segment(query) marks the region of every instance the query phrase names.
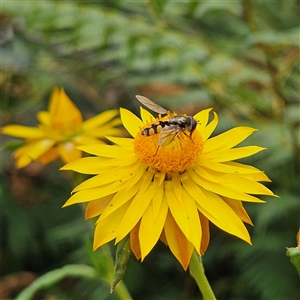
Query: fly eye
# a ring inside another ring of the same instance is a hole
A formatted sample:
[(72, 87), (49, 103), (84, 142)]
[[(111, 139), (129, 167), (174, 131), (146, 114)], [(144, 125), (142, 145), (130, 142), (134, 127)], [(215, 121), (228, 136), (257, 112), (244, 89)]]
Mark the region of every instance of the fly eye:
[(191, 132), (195, 130), (197, 126), (198, 123), (201, 124), (193, 118), (192, 117), (191, 131)]

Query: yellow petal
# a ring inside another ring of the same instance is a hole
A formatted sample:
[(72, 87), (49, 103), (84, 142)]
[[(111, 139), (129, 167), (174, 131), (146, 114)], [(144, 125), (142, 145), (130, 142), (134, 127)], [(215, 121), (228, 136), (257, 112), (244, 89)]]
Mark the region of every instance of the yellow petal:
[[(197, 173), (194, 173), (193, 176), (189, 176), (187, 180), (193, 181), (199, 186), (207, 190), (220, 195), (230, 198), (243, 201), (256, 202), (264, 203), (266, 201), (263, 201), (253, 196), (249, 195), (242, 191), (236, 190), (229, 185), (218, 182), (213, 182), (208, 180), (203, 177), (198, 176)], [(182, 178), (186, 181), (187, 179), (187, 175), (183, 174)]]
[(126, 202), (128, 201), (132, 201), (133, 197), (137, 194), (141, 185), (143, 179), (142, 178), (143, 173), (138, 173), (134, 175), (134, 177), (127, 181), (122, 187), (114, 196), (110, 203), (110, 205), (106, 207), (101, 216), (101, 218), (105, 218), (105, 217), (113, 212), (121, 206)]
[(118, 157), (122, 157), (130, 155), (132, 156), (135, 154), (133, 152), (115, 145), (106, 145), (92, 144), (90, 145), (83, 145), (76, 147), (79, 149), (90, 154), (105, 157), (111, 158)]
[[(86, 133), (94, 137), (101, 139), (105, 139), (106, 136), (123, 136), (127, 135), (126, 131), (123, 129), (117, 128), (110, 126), (104, 126), (100, 128), (97, 128)], [(119, 118), (120, 122), (117, 123), (121, 123), (121, 118), (120, 120)]]
[(227, 150), (223, 151), (225, 150), (214, 151), (207, 153), (203, 153), (201, 154), (202, 158), (207, 159), (209, 159), (216, 162), (225, 162), (242, 158), (250, 156), (255, 154), (261, 151), (267, 149), (262, 147), (256, 146), (244, 146), (246, 147), (235, 148)]
[(102, 171), (101, 165), (104, 161), (108, 160), (107, 159), (99, 157), (85, 157), (71, 162), (59, 169), (62, 170), (72, 170), (80, 173), (87, 174), (100, 174), (98, 173)]
[(92, 218), (101, 214), (105, 208), (109, 203), (114, 195), (108, 195), (108, 196), (92, 201), (89, 202), (86, 208), (85, 215), (85, 219), (87, 219)]
[(250, 243), (250, 239), (249, 234), (247, 230), (241, 220), (227, 204), (217, 195), (211, 192), (205, 190), (196, 185), (191, 180), (184, 179), (182, 182), (188, 194), (196, 201), (199, 211), (214, 224), (224, 231), (236, 236)]
[(200, 131), (202, 138), (203, 142), (204, 142), (208, 139), (215, 129), (218, 123), (218, 117), (216, 113), (214, 112), (213, 111), (214, 117), (214, 119), (204, 128), (200, 130)]
[(74, 144), (71, 142), (66, 142), (64, 143), (60, 143), (57, 148), (58, 148), (58, 151), (59, 155), (65, 163), (67, 163), (78, 159), (82, 157), (82, 153), (80, 150), (76, 149)]
[(113, 214), (109, 215), (108, 217), (101, 220), (97, 222), (95, 231), (94, 236), (94, 243), (93, 248), (94, 250), (101, 246), (102, 245), (112, 240), (116, 237), (117, 230), (124, 215), (128, 208), (128, 204), (126, 204), (121, 207)]
[[(89, 189), (97, 187), (118, 181), (118, 182), (123, 183), (124, 183), (138, 175), (140, 178), (143, 173), (142, 169), (139, 173), (139, 168), (135, 167), (132, 170), (132, 172), (128, 172), (127, 168), (122, 168), (118, 167), (113, 169), (112, 170), (88, 179), (83, 182), (75, 187), (72, 192), (73, 193), (82, 190)], [(124, 189), (124, 185), (123, 184), (122, 189)], [(131, 180), (131, 184), (133, 183)]]
[(203, 110), (194, 115), (194, 119), (199, 122), (197, 126), (197, 129), (201, 132), (206, 126), (208, 122), (209, 118), (209, 114), (212, 109), (213, 108), (210, 108)]
[(250, 180), (246, 178), (242, 175), (226, 174), (213, 171), (209, 170), (211, 171), (207, 171), (221, 183), (230, 187), (230, 189), (250, 194), (256, 194), (274, 196), (273, 192), (263, 185), (257, 182)]
[(38, 159), (41, 163), (45, 165), (59, 158), (59, 155), (56, 147), (52, 147), (38, 158)]
[(130, 246), (133, 253), (138, 261), (141, 257), (141, 252), (139, 238), (138, 236), (140, 223), (139, 221), (134, 228), (130, 231)]
[(248, 224), (253, 225), (253, 224), (249, 216), (243, 206), (241, 201), (239, 201), (225, 197), (222, 196), (221, 198), (226, 202), (239, 217), (242, 221)]
[(47, 152), (55, 143), (55, 141), (48, 139), (43, 139), (32, 143), (19, 148), (15, 151), (14, 156), (17, 159), (16, 164), (18, 168), (21, 168), (27, 165), (33, 161), (38, 159), (41, 155)]
[(156, 173), (154, 177), (153, 186), (155, 192), (153, 196), (152, 205), (153, 213), (153, 217), (155, 220), (158, 216), (159, 215), (162, 203), (162, 201), (166, 201), (166, 199), (163, 200), (164, 190), (163, 191), (163, 186), (160, 181), (161, 176), (161, 173)]
[(49, 106), (49, 110), (51, 117), (51, 124), (52, 128), (65, 132), (73, 132), (77, 130), (81, 126), (83, 119), (80, 111), (65, 93), (64, 89), (60, 89), (54, 88), (51, 97)]
[(116, 116), (118, 115), (118, 110), (107, 110), (95, 116), (90, 118), (83, 122), (82, 127), (82, 128), (85, 132), (90, 131), (90, 130), (101, 126), (105, 124)]
[(93, 137), (89, 135), (83, 134), (82, 134), (75, 136), (72, 140), (76, 145), (80, 145), (95, 144), (99, 145), (100, 144), (104, 144), (104, 142), (95, 137)]
[(244, 140), (254, 132), (257, 130), (255, 129), (250, 127), (246, 127), (240, 126), (242, 127), (237, 127), (211, 138), (206, 141), (204, 146), (203, 153), (205, 153), (213, 151), (217, 149), (221, 149), (224, 150), (229, 149), (235, 146), (240, 143)]
[(140, 107), (140, 112), (143, 123), (148, 124), (149, 122), (149, 125), (152, 121), (153, 123), (156, 118), (151, 114), (151, 113), (144, 109), (145, 108)]
[[(195, 247), (199, 252), (201, 238), (202, 234), (197, 208), (195, 202), (195, 200), (190, 197), (185, 197), (185, 195), (180, 187), (180, 191), (182, 195), (178, 200), (179, 200), (184, 208), (185, 214), (186, 212), (187, 219), (190, 235), (189, 240)], [(181, 188), (182, 184), (180, 181), (174, 180), (173, 181), (174, 177), (172, 177), (172, 181), (174, 190), (175, 192), (175, 185), (180, 185)], [(177, 219), (175, 217), (172, 212), (172, 214), (175, 220)]]
[(192, 253), (194, 249), (194, 246), (187, 240), (185, 235), (182, 232), (178, 226), (177, 223), (172, 216), (171, 213), (168, 213), (166, 221), (164, 228), (165, 236), (169, 247), (174, 256), (175, 256), (185, 270), (186, 270), (189, 264)]
[(201, 221), (202, 237), (201, 242), (200, 251), (197, 252), (202, 255), (203, 255), (207, 249), (207, 248), (209, 244), (210, 236), (209, 225), (209, 221), (201, 212), (197, 212), (199, 213), (200, 223)]
[(260, 173), (248, 174), (243, 174), (243, 178), (246, 178), (253, 181), (270, 182), (271, 182), (271, 181), (265, 173), (261, 171)]
[(109, 215), (116, 211), (118, 208), (122, 206), (127, 202), (131, 203), (133, 199), (138, 192), (139, 184), (134, 184), (132, 187), (124, 190), (122, 189), (115, 194), (109, 204), (110, 205), (106, 207), (101, 215), (100, 219), (105, 218)]
[(182, 202), (179, 202), (173, 189), (172, 185), (170, 181), (165, 181), (164, 184), (165, 193), (169, 208), (172, 215), (175, 221), (182, 232), (189, 241), (191, 236), (189, 225), (188, 222), (188, 217), (186, 213), (185, 208)]
[[(203, 158), (200, 154), (199, 160), (198, 158), (197, 164), (201, 167), (212, 170), (225, 173), (240, 174), (249, 174), (260, 173), (262, 172), (258, 169), (244, 164), (233, 162), (229, 162), (221, 163), (215, 162), (209, 159), (207, 159)], [(194, 164), (193, 167), (194, 169)]]
[(176, 173), (175, 173), (173, 174), (172, 175), (172, 186), (176, 196), (179, 202), (183, 201), (182, 200), (181, 185), (180, 179), (180, 175)]
[(116, 193), (120, 188), (122, 184), (122, 183), (118, 182), (114, 182), (114, 183), (104, 185), (99, 187), (93, 188), (86, 190), (79, 191), (71, 196), (63, 206), (64, 207), (77, 203), (82, 203), (94, 200)]
[(156, 244), (162, 232), (165, 222), (168, 210), (168, 207), (166, 199), (163, 200), (161, 204), (159, 212), (156, 216), (153, 212), (153, 202), (150, 202), (148, 207), (144, 213), (140, 224), (139, 235), (140, 246), (141, 252), (141, 256), (142, 260), (144, 259)]
[(121, 146), (123, 148), (130, 149), (128, 150), (133, 150), (134, 144), (134, 139), (130, 138), (124, 138), (116, 137), (106, 136), (107, 139), (112, 142), (116, 144), (117, 145)]
[(29, 127), (20, 125), (16, 125), (12, 124), (11, 125), (7, 125), (1, 128), (2, 135), (3, 134), (4, 134), (16, 137), (28, 139), (39, 139), (44, 137), (45, 136), (44, 132), (40, 129), (36, 127)]
[(116, 242), (118, 242), (124, 238), (137, 223), (141, 218), (143, 214), (152, 200), (154, 191), (153, 187), (154, 186), (150, 184), (153, 176), (154, 175), (147, 171), (143, 179), (143, 182), (139, 191), (135, 196), (124, 216), (117, 233)]
[(49, 112), (50, 111), (41, 111), (37, 112), (36, 116), (38, 120), (42, 125), (49, 126), (50, 124), (51, 116)]
[(140, 129), (143, 125), (143, 122), (136, 116), (128, 110), (123, 108), (120, 108), (120, 113), (123, 125), (132, 137), (135, 137), (140, 130)]

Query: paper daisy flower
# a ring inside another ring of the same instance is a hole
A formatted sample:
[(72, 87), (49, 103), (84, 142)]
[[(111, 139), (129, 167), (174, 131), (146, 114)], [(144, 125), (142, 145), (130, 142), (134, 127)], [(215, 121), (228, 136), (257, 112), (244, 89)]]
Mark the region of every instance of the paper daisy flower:
[[(129, 111), (121, 108), (120, 111), (123, 124), (133, 138), (107, 137), (115, 145), (83, 145), (79, 149), (95, 156), (72, 161), (61, 169), (70, 170), (95, 176), (78, 185), (64, 206), (87, 201), (86, 218), (98, 217), (94, 235), (94, 249), (112, 240), (118, 243), (129, 234), (131, 248), (137, 259), (144, 259), (159, 240), (164, 242), (184, 268), (188, 267), (193, 250), (203, 255), (209, 243), (209, 221), (222, 230), (251, 244), (248, 232), (243, 222), (252, 224), (251, 220), (242, 205), (242, 201), (264, 203), (255, 195), (275, 195), (259, 181), (271, 181), (263, 172), (255, 167), (232, 161), (252, 155), (265, 149), (257, 146), (234, 147), (251, 135), (256, 130), (249, 127), (238, 127), (214, 137), (210, 137), (218, 123), (217, 113), (213, 112), (213, 119), (209, 123), (210, 109), (202, 110), (192, 118), (197, 121), (195, 130), (177, 130), (175, 134), (169, 131), (169, 140), (165, 142), (166, 131), (173, 125), (168, 122), (174, 115), (168, 115), (156, 118), (141, 107), (141, 120)], [(178, 129), (174, 123), (173, 129)]]
[(39, 123), (37, 127), (31, 127), (13, 124), (8, 125), (1, 128), (3, 134), (26, 139), (25, 144), (17, 149), (13, 154), (16, 161), (16, 166), (21, 168), (36, 160), (46, 164), (60, 157), (65, 164), (75, 159), (82, 157), (82, 151), (77, 149), (76, 146), (84, 144), (105, 144), (102, 140), (105, 135), (121, 135), (122, 131), (114, 126), (121, 124), (121, 120), (114, 117), (118, 114), (118, 110), (112, 110), (106, 111), (83, 122), (82, 114), (66, 94), (64, 90), (56, 87), (52, 90), (48, 111), (38, 111), (37, 116)]

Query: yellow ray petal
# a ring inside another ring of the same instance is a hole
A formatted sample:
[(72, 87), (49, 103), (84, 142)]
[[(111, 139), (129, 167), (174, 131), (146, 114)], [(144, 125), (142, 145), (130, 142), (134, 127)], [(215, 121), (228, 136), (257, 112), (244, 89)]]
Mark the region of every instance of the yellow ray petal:
[(111, 158), (128, 156), (129, 155), (133, 156), (134, 154), (130, 151), (121, 147), (114, 145), (106, 145), (92, 144), (90, 145), (83, 145), (76, 147), (79, 149), (87, 153), (94, 155)]
[(124, 215), (128, 208), (128, 204), (126, 202), (126, 204), (119, 208), (116, 212), (101, 220), (97, 222), (95, 231), (94, 236), (94, 242), (93, 249), (95, 250), (102, 245), (112, 240), (116, 237), (117, 229), (120, 225), (122, 219)]
[(101, 164), (107, 160), (106, 158), (96, 157), (85, 157), (71, 162), (59, 169), (62, 170), (72, 170), (80, 173), (87, 174), (95, 175), (101, 173), (101, 170), (103, 173), (102, 167), (101, 169)]
[[(255, 197), (247, 194), (242, 191), (237, 190), (233, 189), (230, 185), (221, 183), (222, 182), (215, 182), (209, 181), (204, 178), (197, 175), (197, 173), (194, 173), (194, 176), (189, 179), (191, 181), (193, 180), (196, 184), (207, 190), (220, 195), (242, 201), (257, 202), (263, 203), (266, 202)], [(185, 175), (181, 177), (186, 179), (186, 174), (183, 174)]]
[(139, 221), (134, 228), (130, 231), (130, 246), (133, 253), (138, 261), (141, 257), (141, 252), (139, 239), (138, 235), (139, 231), (140, 223)]
[(194, 115), (194, 117), (193, 118), (199, 122), (197, 126), (197, 130), (199, 130), (201, 132), (206, 126), (208, 122), (209, 118), (209, 114), (212, 109), (213, 108), (210, 108), (203, 110)]
[(191, 235), (189, 226), (188, 221), (188, 217), (186, 213), (185, 208), (182, 202), (179, 202), (177, 198), (171, 183), (170, 181), (165, 181), (164, 184), (165, 193), (169, 208), (172, 215), (178, 226), (187, 239), (189, 240), (191, 239)]
[[(138, 191), (133, 200), (130, 206), (129, 210), (126, 214), (127, 218), (124, 218), (122, 225), (124, 222), (123, 228), (120, 229), (120, 233), (118, 235), (117, 241), (123, 239), (133, 226), (138, 222), (141, 217), (142, 213), (145, 211), (153, 197), (154, 190), (152, 182), (154, 174), (154, 172), (149, 170), (144, 172), (139, 175), (140, 183), (139, 181)], [(128, 184), (125, 188), (131, 188)], [(125, 229), (129, 227), (130, 229)], [(143, 174), (143, 177), (140, 176)], [(128, 230), (128, 232), (125, 231)]]
[(162, 201), (166, 201), (166, 199), (163, 200), (164, 190), (163, 191), (163, 186), (160, 181), (161, 175), (161, 173), (156, 173), (154, 179), (153, 183), (154, 193), (152, 203), (153, 214), (153, 218), (156, 219), (158, 216), (160, 212), (161, 204), (162, 206)]
[(199, 211), (207, 218), (213, 223), (224, 231), (239, 237), (249, 243), (251, 243), (248, 231), (243, 224), (241, 220), (227, 204), (217, 195), (211, 192), (204, 190), (192, 182), (194, 181), (184, 179), (182, 180), (184, 187), (189, 195), (196, 201)]
[(165, 222), (168, 210), (168, 207), (166, 199), (162, 201), (158, 215), (154, 215), (153, 210), (153, 205), (151, 201), (149, 205), (142, 217), (141, 224), (140, 222), (139, 237), (142, 261), (144, 259), (156, 244), (162, 232)]
[(149, 112), (142, 107), (140, 107), (140, 113), (143, 123), (147, 124), (155, 121), (156, 118)]
[(95, 144), (100, 145), (98, 144), (103, 144), (105, 143), (97, 138), (93, 137), (89, 135), (81, 134), (82, 135), (78, 135), (73, 138), (72, 141), (73, 142), (78, 146), (79, 145)]
[(180, 178), (179, 174), (175, 173), (173, 174), (172, 175), (172, 186), (177, 198), (179, 201), (180, 203), (182, 200), (181, 185)]
[(242, 221), (253, 226), (252, 220), (250, 218), (243, 206), (241, 201), (239, 201), (225, 197), (221, 196), (222, 200), (226, 202), (239, 217)]
[(86, 132), (98, 127), (99, 127), (105, 124), (116, 116), (118, 115), (118, 110), (107, 110), (95, 116), (90, 118), (83, 122), (82, 127), (82, 129)]
[(38, 159), (41, 163), (45, 165), (57, 159), (59, 156), (58, 152), (56, 147), (52, 147), (38, 158)]
[(215, 129), (218, 123), (218, 117), (216, 113), (214, 112), (213, 111), (214, 117), (214, 118), (205, 128), (201, 129), (200, 134), (201, 132), (202, 139), (204, 143), (207, 139), (208, 139)]
[[(197, 159), (197, 164), (201, 167), (212, 170), (225, 173), (242, 174), (261, 173), (259, 169), (246, 165), (239, 163), (233, 162), (229, 162), (221, 163), (215, 162), (209, 159), (202, 158), (201, 154), (198, 160)], [(193, 167), (194, 169), (194, 164)]]
[(249, 127), (240, 126), (227, 131), (223, 133), (211, 138), (206, 141), (203, 151), (203, 153), (205, 153), (213, 151), (217, 149), (222, 149), (224, 150), (229, 149), (235, 146), (240, 143), (257, 130), (253, 128)]
[(200, 249), (200, 245), (202, 237), (202, 232), (200, 222), (196, 205), (194, 199), (188, 195), (184, 189), (181, 189), (182, 193), (182, 203), (185, 209), (187, 217), (188, 225), (189, 225), (190, 237), (189, 241), (192, 243), (199, 254)]
[(274, 196), (273, 192), (263, 185), (257, 182), (244, 178), (244, 175), (227, 174), (221, 173), (214, 171), (210, 170), (206, 172), (211, 174), (210, 175), (214, 177), (221, 183), (230, 187), (230, 189), (250, 194), (256, 194)]
[[(210, 172), (204, 168), (199, 166), (198, 164), (194, 164), (194, 165), (187, 169), (187, 171), (191, 177), (195, 176), (197, 175), (193, 173), (195, 172), (201, 177), (206, 179), (206, 180), (219, 183), (221, 181), (217, 179), (219, 178), (211, 174), (212, 171)], [(218, 172), (218, 174), (224, 174), (219, 172)]]
[(115, 195), (111, 201), (109, 206), (106, 207), (101, 216), (101, 218), (105, 218), (105, 217), (113, 212), (121, 206), (126, 202), (128, 201), (132, 202), (132, 199), (135, 197), (139, 190), (139, 188), (141, 184), (141, 177), (138, 175), (131, 180), (127, 182), (127, 187), (123, 186)]
[(1, 128), (1, 133), (4, 134), (20, 138), (31, 139), (39, 139), (44, 137), (45, 136), (44, 132), (40, 129), (36, 127), (31, 127), (19, 125), (11, 124), (12, 125), (7, 125)]
[(121, 188), (122, 184), (122, 183), (118, 182), (114, 182), (114, 183), (107, 184), (102, 186), (86, 190), (80, 191), (79, 191), (71, 196), (63, 206), (64, 207), (77, 203), (82, 203), (98, 199), (115, 193)]
[(21, 168), (27, 165), (33, 161), (38, 159), (41, 155), (47, 152), (55, 143), (55, 141), (48, 139), (43, 139), (32, 143), (19, 148), (14, 152), (14, 156), (16, 160), (16, 164), (18, 168)]
[(244, 146), (246, 147), (235, 148), (223, 151), (223, 150), (218, 151), (214, 151), (207, 153), (202, 153), (201, 156), (205, 159), (209, 159), (215, 162), (225, 162), (242, 158), (250, 156), (255, 154), (263, 150), (267, 149), (262, 147), (256, 146)]
[(209, 222), (207, 218), (200, 212), (197, 213), (199, 213), (200, 223), (201, 221), (202, 236), (200, 249), (200, 253), (202, 256), (205, 252), (209, 244), (210, 237)]
[(59, 155), (65, 163), (67, 163), (78, 159), (82, 157), (82, 153), (80, 150), (76, 149), (74, 144), (71, 142), (67, 142), (63, 143), (60, 143), (57, 148), (58, 150)]
[(123, 125), (132, 137), (135, 137), (140, 130), (140, 129), (143, 125), (143, 122), (136, 116), (128, 110), (121, 108), (120, 109), (120, 113)]
[(168, 213), (164, 228), (165, 235), (167, 243), (170, 249), (173, 254), (177, 259), (185, 270), (186, 270), (189, 264), (192, 253), (194, 249), (194, 246), (187, 240), (185, 235), (182, 232), (178, 226), (177, 223), (172, 216), (171, 213)]
[[(118, 181), (118, 182), (123, 183), (136, 177), (137, 175), (135, 171), (139, 169), (138, 168), (134, 168), (130, 174), (127, 169), (121, 168), (116, 168), (104, 173), (93, 177), (86, 180), (77, 186), (72, 190), (72, 193), (82, 190), (84, 190), (99, 187), (103, 185), (104, 185)], [(138, 173), (140, 177), (143, 172), (138, 172)], [(124, 184), (122, 188), (124, 189)], [(131, 183), (132, 185), (132, 180)]]
[(142, 193), (138, 192), (134, 198), (125, 214), (119, 227), (118, 230), (116, 238), (116, 242), (118, 242), (124, 238), (130, 231), (139, 221), (143, 215), (145, 211), (149, 205), (153, 197), (154, 190), (153, 189), (153, 185), (150, 185), (144, 193)]
[(105, 126), (103, 127), (94, 129), (93, 131), (88, 132), (88, 134), (94, 137), (96, 137), (100, 139), (104, 139), (106, 135), (107, 136), (125, 136), (126, 134), (126, 133), (125, 129), (116, 128), (111, 126)]
[(260, 173), (248, 174), (243, 174), (242, 177), (254, 181), (267, 182), (271, 182), (271, 181), (265, 173), (261, 171)]
[(51, 117), (49, 111), (41, 111), (37, 112), (36, 116), (38, 120), (40, 123), (41, 124), (45, 126), (49, 126), (50, 125), (50, 121)]
[(114, 195), (113, 194), (102, 198), (95, 200), (89, 202), (86, 208), (85, 215), (85, 219), (93, 218), (94, 217), (100, 215), (111, 200), (112, 199)]
[(51, 124), (52, 128), (65, 132), (73, 132), (77, 130), (81, 126), (83, 119), (80, 111), (70, 99), (62, 88), (57, 91), (56, 88), (53, 92), (50, 100), (49, 109), (51, 117)]
[(134, 144), (134, 139), (130, 138), (124, 138), (116, 137), (106, 136), (106, 140), (107, 139), (112, 142), (116, 144), (117, 145), (121, 146), (121, 147), (126, 149), (133, 150)]

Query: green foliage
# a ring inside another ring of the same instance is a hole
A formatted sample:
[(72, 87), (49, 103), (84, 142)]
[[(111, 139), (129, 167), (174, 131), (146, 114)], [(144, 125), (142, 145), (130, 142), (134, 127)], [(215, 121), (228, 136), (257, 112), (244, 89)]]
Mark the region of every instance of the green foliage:
[[(286, 247), (293, 245), (295, 233), (299, 226), (300, 133), (299, 110), (299, 1), (180, 1), (146, 1), (134, 2), (118, 0), (114, 1), (9, 1), (1, 3), (1, 44), (2, 64), (0, 81), (2, 121), (6, 123), (37, 124), (33, 111), (46, 107), (52, 85), (64, 86), (68, 94), (86, 115), (121, 106), (137, 110), (138, 104), (134, 98), (134, 94), (142, 94), (173, 110), (192, 114), (203, 108), (214, 107), (221, 119), (216, 133), (238, 125), (247, 125), (260, 129), (246, 143), (260, 145), (269, 149), (246, 161), (266, 171), (273, 182), (267, 185), (279, 195), (280, 199), (266, 199), (268, 203), (261, 205), (245, 205), (256, 226), (251, 231), (253, 246), (249, 246), (212, 228), (211, 243), (203, 259), (207, 273), (218, 299), (294, 299), (299, 291), (297, 274), (285, 255)], [(57, 175), (57, 164), (35, 176), (29, 171), (19, 173), (16, 186), (16, 173), (8, 159), (3, 159), (3, 181), (1, 223), (4, 235), (1, 243), (3, 267), (2, 275), (23, 269), (43, 274), (67, 263), (92, 263), (99, 272), (101, 255), (89, 253), (87, 262), (86, 238), (91, 236), (91, 230), (76, 207), (60, 209), (70, 190), (67, 180)], [(200, 299), (199, 293), (165, 248), (159, 245), (142, 264), (131, 258), (124, 279), (134, 299)], [(78, 294), (83, 300), (100, 294), (96, 284), (92, 283), (88, 295)], [(26, 179), (29, 187), (23, 194), (16, 191)], [(77, 295), (68, 295), (59, 289), (60, 298), (75, 299)], [(78, 284), (78, 290), (85, 290), (87, 281)]]

